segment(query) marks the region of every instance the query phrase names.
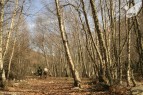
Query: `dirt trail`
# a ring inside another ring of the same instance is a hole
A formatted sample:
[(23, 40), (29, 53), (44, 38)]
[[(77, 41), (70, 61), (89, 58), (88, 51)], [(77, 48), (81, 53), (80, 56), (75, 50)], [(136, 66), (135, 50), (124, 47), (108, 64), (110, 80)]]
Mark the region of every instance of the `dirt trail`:
[(85, 79), (82, 80), (82, 89), (79, 89), (73, 88), (73, 80), (70, 78), (60, 78), (50, 77), (46, 79), (33, 78), (29, 78), (26, 80), (21, 81), (17, 82), (11, 82), (9, 85), (8, 89), (4, 91), (1, 91), (0, 94), (5, 95), (108, 95), (107, 92), (93, 92), (91, 89), (91, 87), (92, 86), (88, 85), (89, 80)]

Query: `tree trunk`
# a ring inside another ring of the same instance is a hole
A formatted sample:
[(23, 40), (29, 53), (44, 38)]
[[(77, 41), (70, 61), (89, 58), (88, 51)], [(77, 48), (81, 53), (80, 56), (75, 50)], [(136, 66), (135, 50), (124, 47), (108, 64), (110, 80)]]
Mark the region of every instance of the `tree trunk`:
[(8, 67), (7, 78), (8, 80), (10, 72), (11, 68), (12, 59), (14, 54), (16, 41), (16, 36), (14, 39), (14, 43), (12, 49), (11, 55), (9, 61)]
[(134, 27), (135, 32), (137, 37), (136, 40), (137, 46), (136, 50), (137, 48), (137, 52), (139, 55), (139, 60), (138, 65), (139, 63), (140, 67), (136, 69), (140, 69), (139, 70), (141, 73), (143, 78), (143, 56), (142, 58), (143, 54), (143, 47), (142, 40), (143, 42), (142, 35), (139, 24), (137, 18), (135, 18)]
[[(4, 52), (3, 59), (4, 61), (5, 57), (5, 56), (8, 51), (9, 44), (11, 35), (13, 28), (15, 22), (14, 21), (16, 14), (16, 10), (18, 6), (18, 0), (16, 0), (15, 2), (16, 6), (15, 4), (15, 9), (13, 15), (11, 23), (10, 30), (8, 33), (7, 37), (6, 48)], [(11, 64), (14, 53), (16, 41), (16, 37), (15, 35), (14, 42), (12, 49), (11, 55), (9, 61), (8, 67), (7, 78), (8, 80), (9, 76), (11, 67)], [(19, 19), (20, 20), (21, 13), (19, 17), (18, 23), (20, 23)], [(17, 26), (15, 32), (17, 32), (18, 28)], [(15, 34), (16, 36), (16, 33)]]
[(134, 76), (133, 70), (131, 70), (131, 80), (133, 84), (134, 88), (136, 86), (136, 82)]
[[(127, 86), (130, 86), (131, 82), (132, 82), (135, 87), (136, 83), (133, 75), (133, 70), (131, 70), (131, 30), (130, 30), (132, 27), (131, 23), (135, 23), (133, 22), (133, 18), (132, 20), (130, 19), (128, 19), (128, 29), (127, 33), (128, 31), (128, 36), (127, 49), (128, 56), (127, 57), (128, 60), (127, 65)], [(132, 0), (129, 5), (130, 8), (132, 3), (134, 6), (134, 0)], [(135, 20), (136, 20), (136, 19), (135, 18)]]
[[(127, 50), (128, 55), (127, 56), (127, 61), (128, 59), (127, 64), (127, 86), (130, 86), (131, 80), (131, 66), (130, 68), (131, 62), (130, 50), (131, 46), (130, 48), (131, 38), (131, 31), (128, 30), (128, 37)], [(128, 26), (129, 24), (130, 20), (129, 22), (128, 20)], [(130, 29), (129, 26), (128, 29)]]
[(108, 54), (104, 39), (103, 40), (103, 35), (99, 27), (99, 22), (97, 16), (96, 8), (94, 0), (90, 0), (90, 4), (92, 9), (92, 13), (94, 21), (95, 26), (97, 33), (98, 38), (100, 47), (100, 51), (102, 54), (103, 65), (104, 63), (105, 65), (108, 79), (110, 83), (110, 86), (112, 84), (112, 80), (111, 75), (109, 68), (110, 61), (109, 63), (108, 56), (109, 58)]
[(80, 85), (81, 79), (80, 81), (79, 75), (75, 68), (71, 55), (69, 48), (67, 39), (66, 34), (64, 27), (64, 23), (62, 18), (61, 11), (59, 4), (59, 0), (55, 0), (57, 12), (58, 19), (59, 25), (60, 30), (63, 42), (65, 49), (65, 50), (67, 57), (68, 61), (71, 71), (72, 75), (74, 79), (74, 86), (77, 87), (81, 87), (81, 83)]
[(120, 7), (121, 9), (121, 0), (119, 0), (119, 48), (118, 52), (119, 50), (118, 54), (118, 58), (119, 70), (119, 83), (122, 84), (122, 67), (120, 54), (121, 48), (121, 32), (120, 34), (121, 30), (121, 25), (120, 21), (121, 23), (120, 17), (121, 11)]
[(12, 31), (13, 31), (15, 18), (16, 16), (16, 12), (18, 5), (18, 0), (16, 0), (15, 3), (16, 4), (15, 7), (12, 17), (10, 28), (10, 30), (8, 32), (6, 43), (5, 49), (3, 55), (3, 60), (4, 60), (6, 55), (8, 51), (10, 39)]
[[(85, 5), (83, 0), (81, 0), (82, 8), (85, 19), (86, 24), (87, 26), (87, 33), (85, 34), (89, 33), (88, 34), (91, 40), (91, 44), (94, 45), (90, 47), (92, 47), (96, 50), (98, 58), (99, 58), (101, 64), (104, 65), (101, 63), (103, 63), (102, 59), (103, 59), (99, 50), (96, 44), (92, 35), (92, 32), (91, 32), (88, 20), (88, 17), (85, 9)], [(88, 50), (88, 52), (93, 62), (96, 63), (95, 56), (94, 52), (92, 51), (94, 55), (94, 56), (93, 58), (91, 52), (90, 54), (90, 49), (89, 51), (87, 44), (86, 46)], [(99, 67), (98, 69), (97, 64), (92, 64), (95, 65), (97, 71), (99, 71)], [(84, 29), (85, 30), (86, 32), (86, 29)], [(88, 40), (90, 39), (85, 39)], [(83, 28), (85, 28), (84, 26)], [(86, 36), (87, 36), (87, 35), (86, 34)], [(88, 41), (87, 42), (88, 44)]]
[[(130, 55), (131, 49), (131, 45), (130, 47), (131, 43), (131, 30), (130, 30), (132, 26), (131, 25), (131, 20), (129, 17), (127, 20), (127, 26), (128, 24), (127, 28), (128, 26), (127, 33), (127, 37), (128, 35), (127, 42), (127, 61), (126, 72), (127, 76), (126, 74), (127, 82), (127, 86), (130, 86), (131, 82), (131, 53)], [(129, 4), (129, 7), (131, 7), (131, 1)]]
[(5, 85), (6, 80), (5, 75), (5, 70), (3, 68), (3, 61), (2, 50), (3, 52), (2, 43), (3, 41), (2, 40), (3, 36), (2, 38), (3, 29), (3, 25), (4, 15), (4, 0), (1, 0), (0, 3), (0, 87), (5, 88), (6, 84)]

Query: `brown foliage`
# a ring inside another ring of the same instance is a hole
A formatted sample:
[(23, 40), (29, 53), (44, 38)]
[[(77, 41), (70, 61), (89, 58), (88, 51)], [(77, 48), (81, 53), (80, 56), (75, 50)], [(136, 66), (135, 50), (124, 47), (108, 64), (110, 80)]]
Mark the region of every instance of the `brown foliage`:
[(123, 86), (119, 85), (113, 85), (109, 87), (109, 91), (111, 94), (120, 95), (127, 95), (127, 88)]

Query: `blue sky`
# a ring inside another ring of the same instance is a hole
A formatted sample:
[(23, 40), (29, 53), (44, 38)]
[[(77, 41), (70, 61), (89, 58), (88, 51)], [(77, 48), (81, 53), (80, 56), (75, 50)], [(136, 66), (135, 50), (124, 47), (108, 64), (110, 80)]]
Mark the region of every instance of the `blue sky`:
[[(54, 3), (54, 0), (31, 0), (30, 5), (27, 6), (31, 6), (30, 7), (26, 13), (31, 14), (27, 17), (26, 21), (27, 20), (30, 31), (33, 32), (33, 29), (35, 25), (35, 20), (36, 16), (40, 14), (41, 16), (43, 12), (42, 11), (44, 10), (45, 6), (44, 4), (48, 4), (51, 5), (49, 4)], [(47, 2), (45, 3), (42, 2)]]
[(28, 23), (28, 25), (30, 29), (31, 32), (33, 30), (35, 18), (38, 13), (40, 13), (40, 11), (43, 7), (42, 2), (41, 4), (41, 0), (31, 0), (30, 5), (28, 5), (28, 9), (29, 7), (28, 11), (25, 12), (28, 14), (29, 14), (27, 18), (26, 19)]
[(36, 12), (41, 8), (42, 8), (41, 0), (31, 0), (31, 6), (30, 6), (32, 11), (35, 12)]
[(26, 13), (30, 14), (27, 18), (28, 24), (30, 31), (30, 32), (34, 32), (33, 31), (35, 24), (35, 20), (36, 16), (40, 14), (41, 16), (43, 12), (41, 11), (43, 11), (45, 7), (44, 8), (45, 4), (44, 6), (45, 3), (42, 3), (45, 1), (47, 5), (48, 4), (54, 3), (54, 0), (35, 0), (31, 0), (29, 7), (30, 5), (30, 7)]
[[(35, 19), (36, 16), (41, 13), (41, 10), (44, 9), (44, 5), (40, 2), (45, 1), (49, 3), (55, 1), (53, 0), (31, 0), (30, 5), (28, 6), (30, 6), (28, 10), (29, 11), (25, 13), (31, 14), (27, 17), (26, 21), (27, 20), (28, 21), (28, 25), (31, 32), (32, 32), (33, 29), (35, 25), (34, 23)], [(135, 0), (135, 2), (139, 2), (142, 0)]]

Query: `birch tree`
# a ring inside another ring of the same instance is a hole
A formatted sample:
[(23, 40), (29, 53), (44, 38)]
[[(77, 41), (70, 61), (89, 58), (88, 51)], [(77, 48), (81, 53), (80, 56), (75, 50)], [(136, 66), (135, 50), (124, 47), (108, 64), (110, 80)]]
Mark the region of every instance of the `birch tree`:
[(1, 0), (0, 3), (0, 87), (4, 88), (5, 86), (6, 79), (5, 76), (5, 71), (3, 67), (3, 57), (2, 53), (3, 49), (2, 45), (3, 39), (2, 41), (3, 35), (2, 36), (3, 32), (3, 27), (4, 13), (4, 0)]
[[(21, 12), (18, 17), (18, 21), (16, 26), (14, 31), (13, 25), (14, 26), (16, 22), (14, 20), (16, 17), (16, 10), (18, 6), (19, 2), (19, 0), (15, 0), (15, 10), (14, 10), (12, 19), (11, 24), (10, 30), (7, 36), (8, 38), (7, 39), (6, 48), (3, 56), (5, 56), (8, 51), (8, 49), (7, 49), (9, 46), (10, 37), (13, 30), (14, 33), (15, 31), (14, 35), (14, 39), (13, 43), (12, 50), (9, 61), (8, 65), (7, 74), (6, 76), (8, 80), (9, 78), (9, 77), (11, 69), (12, 60), (14, 55), (15, 47), (17, 39), (17, 34), (19, 33), (17, 33), (19, 29), (18, 27), (20, 26), (17, 24), (21, 24), (20, 23), (22, 12), (23, 9), (21, 7)], [(3, 59), (4, 61), (4, 58)]]
[(18, 0), (15, 0), (15, 8), (13, 12), (11, 21), (10, 30), (8, 32), (6, 43), (5, 50), (3, 54), (3, 60), (4, 60), (6, 55), (8, 51), (10, 40), (11, 35), (14, 28), (15, 21), (16, 13), (17, 15), (16, 11), (18, 7)]
[[(104, 66), (105, 65), (108, 78), (110, 84), (112, 84), (112, 80), (111, 75), (109, 68), (109, 64), (110, 64), (108, 57), (109, 59), (109, 57), (105, 43), (104, 38), (103, 40), (103, 35), (99, 27), (99, 21), (98, 21), (96, 8), (94, 0), (90, 0), (90, 4), (91, 6), (92, 12), (94, 23), (98, 38), (100, 47), (100, 51), (102, 54), (102, 58)], [(104, 72), (105, 74), (105, 71)]]
[(77, 87), (81, 87), (81, 83), (80, 85), (81, 79), (80, 81), (79, 75), (76, 69), (75, 68), (73, 61), (71, 57), (71, 54), (69, 49), (68, 42), (66, 35), (65, 29), (64, 28), (64, 24), (62, 14), (62, 10), (59, 3), (59, 0), (55, 0), (56, 7), (58, 20), (59, 24), (59, 26), (62, 38), (64, 46), (68, 61), (71, 71), (74, 81), (74, 86)]

